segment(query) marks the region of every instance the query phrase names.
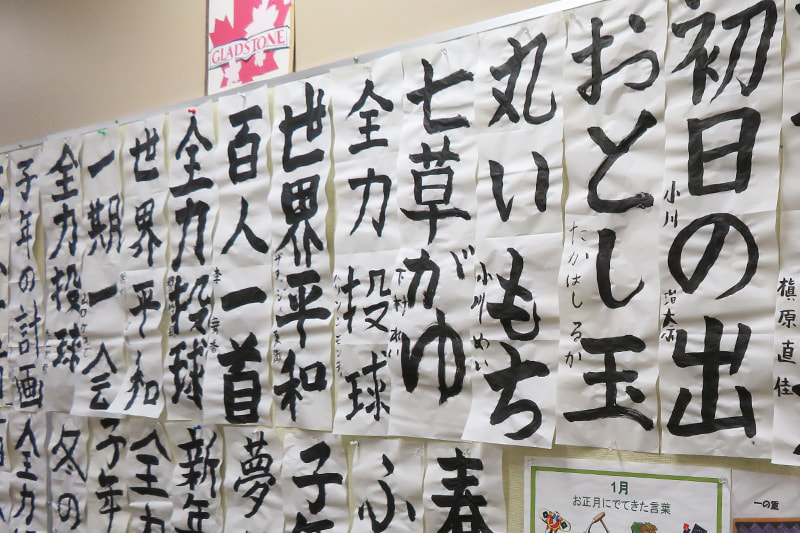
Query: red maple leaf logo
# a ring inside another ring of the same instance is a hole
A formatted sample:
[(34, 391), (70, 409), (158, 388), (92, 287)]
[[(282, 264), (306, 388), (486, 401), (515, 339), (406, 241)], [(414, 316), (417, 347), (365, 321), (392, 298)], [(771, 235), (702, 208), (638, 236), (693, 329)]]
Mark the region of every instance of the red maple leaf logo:
[[(214, 19), (214, 31), (209, 34), (214, 47), (236, 40), (245, 39), (256, 33), (267, 29), (267, 25), (278, 27), (285, 25), (291, 6), (291, 0), (234, 0), (233, 22), (226, 16), (224, 20)], [(248, 83), (258, 76), (276, 70), (278, 66), (274, 58), (275, 50), (255, 54), (246, 60), (236, 60), (227, 67), (222, 67), (223, 77), (220, 87), (226, 87), (230, 81), (238, 81), (242, 83)]]

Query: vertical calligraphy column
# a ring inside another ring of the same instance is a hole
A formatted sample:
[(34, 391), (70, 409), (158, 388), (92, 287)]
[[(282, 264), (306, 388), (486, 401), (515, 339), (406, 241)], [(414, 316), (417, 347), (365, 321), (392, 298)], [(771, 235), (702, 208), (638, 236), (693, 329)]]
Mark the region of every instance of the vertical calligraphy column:
[(104, 416), (121, 387), (125, 368), (124, 344), (121, 335), (126, 320), (125, 303), (120, 281), (123, 228), (122, 223), (123, 207), (120, 152), (121, 140), (119, 128), (114, 126), (84, 135), (81, 168), (83, 179), (83, 201), (80, 231), (86, 243), (82, 264), (82, 288), (85, 294), (84, 316), (82, 326), (83, 356), (75, 376), (76, 385), (71, 414), (89, 416)]
[(36, 227), (40, 215), (39, 200), (39, 167), (36, 161), (40, 156), (41, 147), (30, 148), (9, 153), (9, 173), (11, 258), (9, 268), (9, 334), (8, 341), (9, 365), (13, 387), (13, 404), (16, 409), (24, 411), (35, 411), (42, 407), (43, 380), (41, 359), (44, 355), (44, 288), (34, 253), (36, 242)]
[(480, 34), (480, 58), (476, 81), (476, 124), (479, 158), (475, 291), (473, 299), (472, 341), (480, 367), (480, 377), (473, 378), (473, 402), (464, 435), (465, 440), (551, 447), (555, 426), (555, 398), (559, 327), (557, 281), (561, 252), (562, 149), (563, 117), (560, 88), (566, 32), (562, 13)]
[(165, 402), (162, 386), (163, 364), (162, 332), (160, 328), (166, 305), (165, 282), (167, 258), (168, 226), (165, 213), (168, 191), (168, 178), (165, 157), (164, 115), (158, 115), (125, 126), (125, 139), (121, 152), (125, 195), (124, 228), (124, 244), (122, 249), (120, 282), (124, 300), (124, 339), (127, 358), (127, 371), (109, 409), (111, 413), (158, 418), (162, 413)]
[(285, 522), (284, 533), (305, 532), (316, 532), (345, 533), (349, 531), (349, 520), (346, 500), (347, 492), (345, 481), (347, 470), (346, 457), (339, 438), (331, 435), (313, 435), (309, 433), (291, 433), (286, 435), (284, 442), (284, 454), (281, 478), (284, 498), (283, 509)]
[(658, 326), (654, 316), (658, 306), (658, 237), (659, 214), (654, 207), (662, 179), (664, 155), (664, 79), (661, 63), (665, 46), (666, 6), (655, 2), (617, 0), (579, 8), (569, 14), (568, 43), (564, 72), (565, 160), (570, 190), (565, 206), (564, 246), (559, 277), (561, 332), (557, 398), (559, 407), (556, 442), (562, 444), (611, 447), (650, 452), (658, 451), (659, 437), (656, 425), (658, 414), (657, 378)]
[(334, 421), (334, 433), (386, 435), (389, 425), (391, 384), (386, 350), (390, 334), (391, 280), (400, 237), (398, 226), (396, 172), (402, 117), (402, 66), (399, 54), (392, 54), (368, 64), (343, 68), (332, 72), (332, 101), (335, 136), (334, 148), (337, 219), (335, 234), (336, 256), (334, 278), (336, 289), (335, 346), (336, 353), (337, 409)]
[(87, 418), (57, 412), (50, 414), (50, 431), (47, 447), (49, 454), (49, 486), (52, 529), (56, 531), (66, 531), (87, 532), (91, 531), (86, 521), (86, 506), (88, 498), (87, 482), (89, 458), (88, 449), (90, 433)]
[(8, 166), (10, 162), (5, 153), (0, 158), (0, 405), (12, 406), (12, 396), (9, 388), (10, 380), (9, 351), (9, 326), (10, 310), (9, 297), (10, 262), (12, 227), (10, 217), (10, 208), (11, 190), (9, 186), (9, 173)]
[(79, 230), (82, 218), (81, 171), (78, 159), (81, 148), (81, 137), (75, 137), (70, 139), (50, 139), (44, 143), (39, 161), (40, 197), (44, 235), (45, 292), (46, 300), (45, 324), (44, 401), (43, 407), (48, 410), (70, 410), (74, 388), (74, 374), (79, 368), (84, 349), (81, 329), (86, 309), (85, 294), (81, 280), (81, 266), (85, 241)]
[(168, 420), (200, 419), (202, 411), (204, 369), (210, 335), (210, 319), (213, 282), (212, 239), (218, 207), (218, 192), (212, 177), (221, 171), (221, 159), (218, 155), (214, 123), (213, 103), (209, 101), (195, 108), (169, 113), (169, 135), (167, 152), (169, 173), (168, 218), (171, 228), (169, 240), (169, 271), (166, 290), (169, 314), (169, 332), (168, 353), (164, 363), (164, 389)]
[(426, 447), (427, 461), (424, 480), (425, 533), (455, 533), (465, 531), (488, 533), (498, 533), (506, 531), (505, 499), (502, 483), (502, 448), (487, 444), (453, 444), (442, 442), (429, 442)]
[(47, 454), (47, 429), (46, 414), (42, 411), (28, 414), (14, 411), (8, 417), (8, 440), (11, 459), (11, 476), (9, 498), (11, 502), (11, 509), (8, 519), (9, 531), (46, 531), (48, 526)]
[(225, 446), (225, 472), (222, 490), (225, 498), (225, 531), (260, 531), (264, 533), (284, 533), (282, 486), (280, 482), (283, 451), (281, 440), (276, 430), (252, 427), (223, 426)]
[(214, 238), (214, 307), (212, 323), (213, 339), (210, 344), (204, 381), (204, 421), (211, 423), (250, 424), (270, 424), (271, 394), (269, 387), (269, 345), (272, 326), (272, 283), (269, 245), (271, 217), (267, 201), (270, 179), (267, 167), (267, 145), (270, 137), (268, 95), (266, 87), (258, 90), (222, 98), (218, 101), (219, 139), (220, 150), (226, 150), (227, 168), (214, 176), (219, 192), (219, 219)]
[(191, 422), (168, 422), (165, 426), (173, 446), (175, 461), (169, 492), (173, 505), (171, 526), (176, 532), (197, 533), (217, 533), (222, 531), (223, 521), (221, 503), (221, 495), (223, 447), (222, 435), (215, 425), (195, 425)]
[(783, 62), (783, 98), (780, 200), (780, 267), (777, 286), (776, 325), (773, 366), (774, 427), (772, 457), (773, 463), (800, 465), (800, 373), (794, 351), (800, 346), (800, 303), (798, 290), (800, 283), (800, 243), (794, 233), (800, 225), (800, 183), (796, 178), (800, 173), (800, 53), (796, 39), (800, 36), (800, 12), (795, 4), (795, 9), (787, 9), (785, 13), (786, 45)]
[(331, 123), (329, 109), (330, 91), (328, 78), (316, 77), (300, 82), (283, 84), (275, 88), (275, 115), (272, 132), (273, 173), (269, 203), (273, 221), (272, 244), (275, 303), (272, 359), (273, 391), (276, 404), (275, 425), (330, 431), (332, 424), (331, 321), (333, 305), (332, 278), (326, 232), (328, 205), (325, 190), (330, 171)]
[(423, 506), (424, 448), (421, 444), (402, 439), (359, 440), (355, 444), (350, 482), (353, 492), (351, 507), (353, 518), (351, 533), (371, 533), (387, 531), (409, 533), (421, 530), (424, 510)]
[[(403, 52), (403, 122), (397, 173), (398, 185), (399, 229), (404, 242), (395, 262), (392, 290), (394, 321), (390, 339), (390, 364), (392, 379), (390, 434), (455, 440), (461, 438), (471, 402), (471, 347), (469, 343), (469, 321), (474, 283), (476, 137), (470, 129), (474, 122), (474, 65), (478, 53), (477, 36)], [(420, 413), (425, 413), (426, 423), (420, 424)]]
[(175, 465), (163, 424), (154, 420), (131, 417), (127, 419), (129, 432), (127, 453), (123, 460), (123, 471), (125, 475), (122, 480), (127, 489), (128, 504), (130, 515), (130, 532), (136, 533), (168, 531), (173, 511), (173, 505), (168, 491)]
[(666, 167), (663, 190), (666, 211), (661, 232), (661, 302), (660, 389), (662, 420), (662, 450), (669, 453), (713, 454), (746, 457), (769, 457), (772, 438), (772, 370), (777, 252), (775, 221), (779, 176), (781, 66), (782, 6), (771, 0), (731, 3), (671, 0), (667, 53), (667, 122)]
[(10, 485), (13, 475), (11, 470), (8, 434), (9, 417), (11, 416), (11, 410), (0, 411), (0, 491), (9, 496), (0, 500), (0, 523), (7, 529), (11, 513), (11, 490)]
[(89, 530), (107, 533), (126, 533), (130, 519), (124, 464), (130, 438), (137, 438), (129, 432), (127, 419), (101, 418), (90, 418), (89, 422), (91, 437), (89, 452), (91, 456), (87, 481), (88, 497), (86, 504), (86, 523)]

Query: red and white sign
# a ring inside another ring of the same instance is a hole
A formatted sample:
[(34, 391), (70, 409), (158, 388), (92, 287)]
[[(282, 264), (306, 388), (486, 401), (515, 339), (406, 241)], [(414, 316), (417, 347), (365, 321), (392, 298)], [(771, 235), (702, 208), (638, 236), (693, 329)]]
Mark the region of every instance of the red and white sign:
[(291, 0), (210, 0), (208, 14), (209, 25), (207, 68), (207, 94), (211, 94), (252, 82), (282, 75), (292, 71), (293, 45), (293, 17)]

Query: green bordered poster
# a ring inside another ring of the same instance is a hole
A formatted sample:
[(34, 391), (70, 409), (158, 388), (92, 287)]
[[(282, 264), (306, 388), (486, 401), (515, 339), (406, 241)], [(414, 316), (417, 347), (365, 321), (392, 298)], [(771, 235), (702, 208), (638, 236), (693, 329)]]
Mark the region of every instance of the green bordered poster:
[(669, 465), (571, 460), (545, 460), (538, 458), (527, 458), (525, 486), (525, 532), (531, 533), (730, 533), (730, 470), (716, 468), (684, 467)]

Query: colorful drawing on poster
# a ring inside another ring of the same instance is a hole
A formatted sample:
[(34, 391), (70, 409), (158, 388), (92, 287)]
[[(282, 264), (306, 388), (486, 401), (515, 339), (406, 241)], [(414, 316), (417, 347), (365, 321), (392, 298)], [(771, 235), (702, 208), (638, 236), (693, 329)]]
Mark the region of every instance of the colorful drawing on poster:
[(566, 532), (571, 530), (571, 524), (558, 513), (545, 509), (543, 509), (538, 512), (540, 518), (545, 524), (547, 533), (558, 533), (562, 531)]
[(768, 519), (734, 519), (734, 533), (800, 533), (800, 518)]
[(208, 10), (207, 94), (212, 94), (249, 83), (282, 75), (292, 71), (294, 42), (293, 23), (293, 5), (291, 0), (209, 0)]

